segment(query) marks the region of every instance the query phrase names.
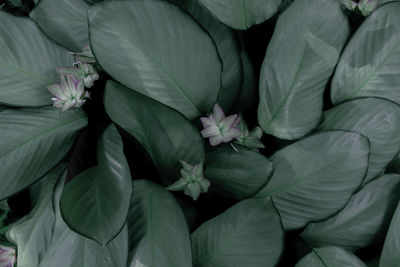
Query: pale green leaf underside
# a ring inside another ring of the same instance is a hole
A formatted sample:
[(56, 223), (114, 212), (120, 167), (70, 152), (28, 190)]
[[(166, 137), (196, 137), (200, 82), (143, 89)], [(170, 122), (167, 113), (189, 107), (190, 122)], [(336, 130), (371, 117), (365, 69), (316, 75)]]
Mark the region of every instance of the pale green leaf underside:
[(83, 46), (87, 45), (89, 43), (88, 36), (88, 30), (87, 11), (89, 6), (84, 0), (65, 0), (61, 1), (47, 0), (41, 0), (37, 6), (31, 11), (30, 16), (38, 25), (44, 33), (52, 39), (71, 51), (80, 52)]
[(398, 103), (400, 103), (400, 92), (399, 88), (400, 78), (400, 15), (400, 3), (390, 3), (378, 9), (366, 19), (354, 35), (344, 51), (339, 62), (332, 82), (331, 91), (331, 99), (334, 104), (363, 96), (376, 96), (386, 98)]
[(311, 221), (320, 220), (328, 217), (342, 208), (361, 184), (367, 170), (369, 150), (369, 144), (367, 139), (355, 133), (336, 131), (320, 133), (309, 137), (288, 146), (273, 155), (274, 172), (267, 185), (255, 197), (271, 197), (281, 216), (283, 225), (286, 230), (299, 229)]
[(322, 114), (323, 94), (326, 84), (333, 71), (340, 53), (349, 33), (349, 28), (347, 20), (340, 7), (340, 3), (335, 0), (297, 0), (279, 17), (274, 34), (269, 44), (261, 71), (260, 84), (260, 102), (258, 110), (258, 120), (263, 129), (267, 133), (283, 139), (299, 139), (316, 127)]
[(362, 190), (355, 194), (340, 212), (327, 220), (316, 223), (309, 224), (300, 236), (312, 247), (317, 247), (330, 245), (339, 246), (350, 251), (354, 251), (361, 248), (381, 242), (387, 229), (392, 215), (400, 198), (398, 194), (400, 187), (400, 175), (385, 175), (367, 184)]
[(311, 253), (302, 258), (294, 267), (345, 267), (343, 266), (350, 267), (367, 267), (359, 258), (357, 258), (354, 254), (350, 253), (343, 249), (339, 247), (323, 247), (319, 248), (314, 248)]
[(190, 119), (197, 117), (211, 110), (217, 99), (221, 84), (221, 76), (222, 68), (216, 47), (211, 38), (192, 18), (173, 5), (161, 1), (147, 0), (148, 1), (140, 0), (136, 1), (117, 1), (105, 3), (94, 6), (89, 9), (90, 35), (91, 46), (98, 62), (109, 74), (124, 85), (171, 107), (177, 110)]
[(400, 106), (390, 101), (378, 98), (362, 98), (348, 101), (329, 110), (324, 113), (322, 122), (318, 129), (323, 130), (346, 130), (360, 133), (369, 139), (371, 146), (371, 152), (369, 160), (368, 173), (364, 183), (370, 181), (383, 171), (384, 169), (400, 150)]
[(44, 107), (39, 109), (7, 109), (0, 112), (0, 127), (1, 131), (0, 146), (0, 165), (2, 170), (0, 173), (0, 199), (6, 198), (28, 186), (42, 176), (60, 161), (67, 153), (73, 144), (80, 129), (86, 126), (87, 122), (86, 116), (82, 111), (74, 110), (61, 113), (59, 110), (52, 107)]
[(80, 174), (67, 184), (63, 192), (60, 203), (62, 215), (64, 219), (71, 229), (89, 238), (93, 239), (103, 245), (108, 243), (111, 239), (115, 237), (125, 224), (132, 192), (131, 176), (129, 167), (123, 153), (123, 147), (122, 140), (115, 126), (111, 125), (104, 131), (97, 148), (97, 157), (98, 165), (87, 170)]
[(156, 184), (146, 180), (137, 180), (133, 183), (135, 190), (132, 199), (127, 221), (129, 229), (129, 262), (128, 266), (133, 267), (153, 266), (178, 267), (188, 267), (192, 266), (192, 256), (189, 231), (182, 211), (172, 195), (163, 188)]
[(218, 19), (225, 24), (235, 29), (244, 30), (249, 28), (254, 25), (261, 23), (265, 21), (271, 17), (277, 12), (282, 0), (250, 0), (252, 1), (244, 0), (221, 0), (217, 1), (213, 0), (199, 0), (200, 3), (208, 9), (211, 14), (212, 14)]
[(46, 86), (54, 83), (58, 83), (59, 77), (55, 69), (64, 66), (68, 66), (72, 64), (73, 60), (72, 56), (68, 54), (65, 49), (48, 39), (40, 30), (31, 19), (27, 18), (13, 16), (3, 11), (0, 11), (0, 96), (0, 103), (16, 106), (41, 106), (51, 104), (51, 94), (47, 91)]
[(104, 100), (107, 113), (113, 121), (124, 129), (138, 140), (147, 151), (155, 164), (161, 176), (171, 183), (179, 178), (181, 165), (178, 161), (183, 160), (191, 164), (197, 164), (204, 161), (204, 142), (197, 128), (192, 125), (182, 114), (158, 102), (140, 94), (112, 81), (107, 82)]
[(275, 266), (283, 249), (284, 232), (281, 225), (279, 216), (271, 201), (263, 201), (255, 199), (248, 199), (240, 202), (227, 210), (218, 216), (202, 224), (192, 235), (193, 256), (194, 266), (202, 267), (227, 266), (235, 267), (248, 266), (256, 267)]

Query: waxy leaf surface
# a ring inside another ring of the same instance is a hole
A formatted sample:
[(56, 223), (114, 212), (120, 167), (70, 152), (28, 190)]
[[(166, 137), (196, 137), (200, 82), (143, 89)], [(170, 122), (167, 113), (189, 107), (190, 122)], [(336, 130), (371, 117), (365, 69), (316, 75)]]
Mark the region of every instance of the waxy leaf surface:
[(274, 172), (268, 183), (255, 197), (271, 197), (281, 216), (285, 230), (293, 230), (303, 227), (309, 222), (326, 218), (343, 208), (352, 195), (360, 186), (367, 171), (369, 151), (369, 144), (367, 139), (356, 133), (340, 131), (330, 131), (316, 134), (290, 145), (275, 153), (272, 157), (274, 168)]

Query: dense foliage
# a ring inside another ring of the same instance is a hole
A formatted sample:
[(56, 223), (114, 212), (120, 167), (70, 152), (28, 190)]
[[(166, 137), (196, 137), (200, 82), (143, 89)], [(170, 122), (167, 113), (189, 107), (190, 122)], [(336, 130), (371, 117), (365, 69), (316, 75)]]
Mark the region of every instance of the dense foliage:
[(360, 0), (51, 0), (2, 0), (0, 4), (0, 267), (126, 267), (181, 267), (352, 266), (396, 267), (400, 265), (400, 103), (400, 1)]

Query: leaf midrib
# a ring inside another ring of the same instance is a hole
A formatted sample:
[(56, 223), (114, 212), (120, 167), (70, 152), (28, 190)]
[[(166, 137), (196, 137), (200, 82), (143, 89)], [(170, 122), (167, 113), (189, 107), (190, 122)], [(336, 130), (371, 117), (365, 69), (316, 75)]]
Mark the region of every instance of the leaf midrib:
[(294, 86), (296, 81), (299, 77), (300, 71), (305, 61), (305, 56), (307, 48), (308, 46), (306, 41), (306, 43), (304, 47), (302, 56), (299, 64), (294, 77), (289, 87), (288, 91), (280, 103), (277, 109), (272, 113), (270, 118), (266, 123), (267, 125), (271, 123), (277, 116), (280, 111), (283, 107), (286, 102), (286, 101), (291, 94), (294, 89)]
[(5, 68), (12, 69), (16, 70), (38, 80), (44, 81), (45, 82), (49, 84), (52, 84), (56, 82), (48, 80), (47, 79), (39, 75), (29, 71), (25, 70), (18, 66), (11, 65), (4, 61), (0, 60), (0, 63), (3, 63), (3, 65), (0, 65), (0, 67), (2, 67), (4, 66)]
[(336, 159), (338, 160), (333, 161), (328, 165), (321, 168), (307, 175), (281, 186), (274, 190), (270, 191), (269, 191), (258, 197), (261, 198), (275, 195), (278, 193), (282, 191), (287, 191), (287, 189), (292, 187), (309, 179), (321, 172), (331, 167), (338, 162), (342, 160), (340, 159)]
[(197, 115), (201, 115), (202, 114), (195, 104), (191, 98), (174, 78), (171, 74), (165, 70), (163, 66), (158, 62), (144, 49), (136, 43), (134, 39), (128, 38), (130, 39), (126, 38), (122, 37), (132, 45), (142, 52), (145, 57), (149, 59), (149, 61), (153, 63), (153, 65), (161, 71), (170, 81), (185, 97), (192, 106), (193, 106), (197, 113)]
[(1, 160), (10, 154), (16, 151), (23, 146), (30, 142), (40, 138), (45, 135), (64, 126), (77, 121), (86, 119), (85, 117), (81, 117), (76, 119), (70, 120), (64, 123), (51, 128), (44, 131), (33, 137), (28, 139), (17, 146), (11, 149), (2, 155), (0, 155), (0, 160)]
[(383, 66), (387, 61), (393, 53), (400, 45), (400, 41), (399, 40), (384, 58), (383, 58), (382, 62), (372, 69), (370, 73), (368, 74), (363, 82), (361, 82), (360, 86), (355, 88), (352, 92), (350, 96), (350, 98), (354, 98), (362, 89)]

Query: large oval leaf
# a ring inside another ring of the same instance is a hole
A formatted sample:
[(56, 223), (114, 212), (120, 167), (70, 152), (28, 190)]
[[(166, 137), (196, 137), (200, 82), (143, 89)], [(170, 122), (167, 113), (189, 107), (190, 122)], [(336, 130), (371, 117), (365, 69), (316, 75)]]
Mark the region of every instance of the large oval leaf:
[(179, 111), (191, 119), (211, 110), (216, 101), (221, 84), (221, 73), (222, 69), (217, 50), (212, 40), (208, 35), (191, 17), (172, 5), (161, 1), (147, 0), (140, 0), (136, 1), (118, 1), (101, 4), (89, 8), (90, 36), (91, 46), (98, 62), (111, 76), (130, 88), (155, 99)]
[(89, 6), (84, 0), (65, 0), (61, 1), (45, 0), (40, 0), (39, 4), (31, 11), (30, 16), (38, 25), (45, 34), (60, 44), (72, 51), (79, 52), (83, 49), (81, 48), (89, 43), (88, 36), (88, 30), (87, 11)]
[(364, 183), (370, 181), (383, 171), (386, 166), (396, 155), (400, 149), (400, 106), (384, 99), (374, 98), (363, 98), (346, 102), (329, 110), (324, 113), (324, 118), (322, 123), (318, 128), (322, 130), (347, 130), (357, 132), (368, 137), (371, 145), (371, 154), (369, 160), (368, 174), (365, 179)]
[(205, 162), (206, 168), (203, 175), (210, 180), (212, 188), (227, 196), (241, 199), (249, 197), (258, 192), (266, 183), (272, 172), (272, 162), (262, 155), (256, 152), (247, 149), (241, 146), (236, 146), (236, 151), (228, 145), (224, 146), (221, 146), (207, 153)]
[(192, 260), (190, 238), (189, 231), (183, 213), (171, 193), (156, 184), (146, 180), (138, 180), (134, 182), (135, 193), (132, 198), (128, 216), (129, 236), (129, 267), (156, 266), (187, 267), (192, 266)]
[(213, 0), (199, 0), (199, 2), (207, 8), (211, 14), (212, 14), (222, 22), (231, 27), (240, 30), (244, 30), (252, 26), (263, 22), (273, 16), (277, 12), (282, 0), (254, 0), (250, 1), (242, 0), (221, 0), (217, 1)]
[(104, 131), (97, 148), (97, 157), (98, 165), (87, 170), (76, 177), (69, 183), (65, 187), (60, 202), (61, 213), (65, 221), (71, 229), (98, 242), (102, 245), (106, 244), (115, 237), (124, 225), (127, 217), (132, 190), (132, 186), (129, 166), (123, 154), (123, 146), (121, 138), (115, 126), (111, 125)]
[(336, 104), (348, 99), (357, 98), (361, 96), (377, 96), (386, 98), (394, 101), (400, 104), (400, 92), (398, 85), (400, 82), (400, 15), (400, 3), (391, 3), (381, 7), (370, 16), (366, 20), (360, 27), (354, 35), (344, 51), (339, 62), (332, 82), (331, 91), (331, 96), (332, 102)]
[(339, 247), (322, 247), (313, 249), (311, 253), (302, 258), (294, 267), (345, 267), (343, 266), (350, 267), (366, 267), (366, 265), (358, 258), (354, 255)]
[(144, 147), (150, 155), (159, 172), (167, 181), (172, 182), (179, 178), (181, 165), (178, 161), (183, 160), (191, 164), (196, 164), (204, 161), (204, 142), (198, 130), (182, 115), (178, 112), (160, 103), (111, 81), (107, 82), (104, 100), (106, 111), (113, 121), (119, 125), (136, 138)]
[(58, 83), (59, 77), (55, 68), (71, 65), (73, 61), (72, 55), (68, 55), (66, 50), (55, 43), (49, 40), (29, 18), (15, 17), (5, 12), (0, 11), (0, 89), (0, 103), (18, 106), (41, 106), (51, 104), (51, 94), (46, 90), (46, 86), (54, 83)]
[(48, 267), (52, 266), (63, 267), (90, 267), (94, 266), (99, 267), (122, 266), (126, 266), (128, 253), (128, 230), (126, 226), (123, 229), (110, 243), (105, 246), (100, 245), (94, 241), (86, 238), (72, 231), (65, 223), (62, 218), (59, 207), (59, 202), (63, 188), (64, 183), (64, 179), (62, 179), (56, 189), (53, 200), (55, 209), (55, 223), (53, 233), (51, 238), (51, 242), (47, 251), (42, 257), (39, 267)]
[(379, 243), (384, 238), (384, 234), (389, 226), (390, 220), (400, 198), (399, 192), (400, 188), (400, 175), (386, 175), (367, 184), (363, 189), (353, 196), (344, 208), (336, 215), (326, 220), (308, 225), (301, 235), (304, 240), (311, 246), (316, 247), (330, 245), (339, 246), (352, 251), (371, 245)]
[(228, 266), (252, 266), (256, 267), (275, 266), (283, 249), (284, 233), (281, 225), (279, 216), (271, 201), (264, 202), (256, 199), (248, 199), (240, 202), (223, 213), (201, 225), (192, 235), (193, 254), (194, 265), (199, 267)]
[(233, 30), (223, 24), (213, 17), (206, 9), (201, 6), (197, 0), (166, 0), (173, 3), (190, 13), (197, 21), (210, 35), (214, 41), (217, 49), (222, 61), (223, 67), (221, 77), (222, 81), (222, 85), (219, 93), (217, 102), (222, 107), (225, 112), (229, 112), (236, 100), (241, 89), (242, 77), (242, 66), (240, 63), (240, 46)]
[(49, 248), (52, 236), (54, 226), (55, 218), (53, 207), (53, 197), (57, 182), (63, 173), (66, 168), (63, 164), (55, 168), (43, 178), (32, 186), (38, 193), (38, 198), (36, 204), (33, 209), (29, 214), (18, 221), (7, 231), (7, 239), (17, 245), (18, 250), (17, 257), (18, 266), (23, 267), (36, 267), (39, 265), (41, 258)]
[(71, 147), (79, 130), (86, 126), (87, 122), (87, 118), (83, 112), (74, 110), (62, 113), (58, 110), (52, 107), (45, 107), (40, 109), (7, 109), (0, 112), (0, 164), (1, 168), (0, 177), (0, 199), (6, 198), (31, 184), (51, 169), (64, 157)]
[(397, 208), (391, 221), (389, 229), (386, 235), (385, 241), (381, 255), (379, 266), (382, 267), (396, 267), (400, 265), (400, 253), (399, 255), (400, 247), (399, 239), (400, 233), (400, 203)]
[(267, 185), (255, 197), (271, 197), (281, 216), (283, 225), (286, 230), (301, 228), (311, 221), (324, 219), (333, 214), (343, 207), (361, 184), (367, 170), (369, 151), (369, 144), (367, 139), (355, 133), (338, 131), (334, 131), (317, 134), (292, 144), (277, 152), (272, 157), (274, 168), (273, 174)]
[(322, 115), (323, 93), (325, 86), (335, 67), (341, 50), (344, 45), (349, 33), (349, 28), (347, 20), (340, 7), (340, 2), (335, 0), (296, 0), (279, 18), (275, 31), (268, 48), (261, 71), (260, 84), (260, 102), (258, 112), (258, 120), (265, 132), (283, 139), (297, 139), (308, 133), (317, 126)]

